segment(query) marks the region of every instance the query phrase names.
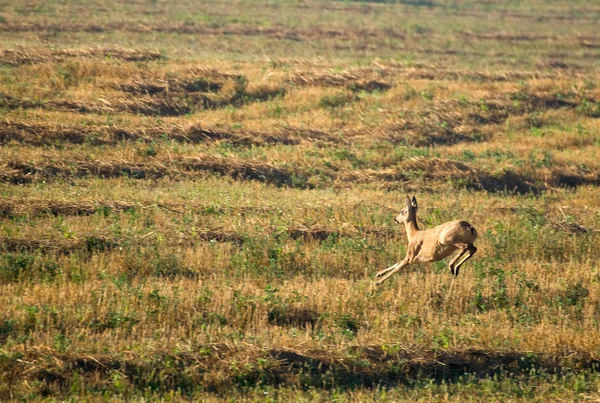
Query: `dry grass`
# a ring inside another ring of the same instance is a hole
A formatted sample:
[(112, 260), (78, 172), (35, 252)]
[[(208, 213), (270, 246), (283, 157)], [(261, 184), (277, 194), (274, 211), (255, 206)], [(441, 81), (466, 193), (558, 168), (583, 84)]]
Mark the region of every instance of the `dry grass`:
[[(120, 4), (114, 2), (10, 3), (0, 13), (0, 237), (0, 399), (160, 400), (421, 401), (594, 399), (600, 394), (598, 324), (600, 305), (598, 261), (600, 163), (597, 158), (600, 108), (597, 22), (600, 10), (595, 4), (536, 3), (528, 4), (420, 2), (195, 2), (157, 1)], [(372, 275), (402, 257), (407, 238), (392, 220), (407, 192), (418, 193), (420, 226), (429, 228), (452, 219), (467, 219), (479, 230), (478, 253), (453, 281), (444, 262), (411, 268), (380, 288), (373, 288)]]

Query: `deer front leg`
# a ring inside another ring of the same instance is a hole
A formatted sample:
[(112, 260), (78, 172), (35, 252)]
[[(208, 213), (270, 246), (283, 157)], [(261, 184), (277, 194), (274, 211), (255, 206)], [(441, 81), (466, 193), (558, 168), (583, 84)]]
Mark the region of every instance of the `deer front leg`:
[(397, 263), (385, 269), (380, 271), (374, 276), (379, 277), (381, 277), (382, 276), (391, 270), (392, 270), (397, 267), (400, 263), (400, 262)]
[(449, 263), (449, 267), (452, 275), (455, 275), (455, 263), (467, 252), (468, 248), (469, 247), (465, 245), (459, 252)]
[(398, 263), (394, 266), (397, 266), (394, 268), (386, 275), (381, 279), (375, 283), (375, 285), (379, 285), (381, 284), (390, 277), (398, 271), (408, 265), (408, 259), (405, 258), (402, 262)]
[(474, 255), (477, 250), (477, 248), (473, 245), (469, 245), (467, 249), (469, 253), (468, 254), (468, 255), (457, 264), (455, 268), (455, 276), (458, 276), (459, 270), (460, 267), (469, 259)]

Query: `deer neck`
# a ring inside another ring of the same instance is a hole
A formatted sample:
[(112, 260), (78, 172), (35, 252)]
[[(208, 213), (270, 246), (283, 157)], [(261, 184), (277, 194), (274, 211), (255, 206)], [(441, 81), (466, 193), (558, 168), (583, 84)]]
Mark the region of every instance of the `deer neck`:
[(412, 218), (414, 219), (409, 219), (409, 220), (405, 222), (405, 227), (407, 235), (408, 240), (409, 240), (416, 235), (419, 230), (416, 220), (416, 217)]

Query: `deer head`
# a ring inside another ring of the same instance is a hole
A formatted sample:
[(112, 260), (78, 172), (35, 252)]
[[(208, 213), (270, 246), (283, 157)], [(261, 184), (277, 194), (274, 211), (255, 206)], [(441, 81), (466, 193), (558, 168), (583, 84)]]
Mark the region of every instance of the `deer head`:
[(413, 196), (412, 201), (407, 194), (405, 201), (405, 206), (396, 217), (394, 220), (398, 224), (416, 221), (416, 216), (418, 208), (416, 197)]

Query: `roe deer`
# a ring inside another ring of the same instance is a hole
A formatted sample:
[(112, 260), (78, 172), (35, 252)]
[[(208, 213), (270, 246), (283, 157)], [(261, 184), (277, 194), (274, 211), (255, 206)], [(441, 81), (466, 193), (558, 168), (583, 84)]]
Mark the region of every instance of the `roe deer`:
[[(408, 246), (407, 253), (404, 259), (390, 267), (377, 273), (377, 277), (385, 276), (375, 283), (379, 285), (401, 269), (413, 263), (424, 262), (434, 262), (442, 260), (458, 249), (459, 253), (448, 263), (452, 275), (458, 276), (460, 267), (478, 250), (473, 244), (477, 237), (477, 232), (473, 226), (465, 221), (459, 220), (447, 222), (429, 230), (419, 230), (416, 218), (418, 207), (416, 199), (413, 195), (412, 201), (406, 195), (406, 205), (400, 212), (394, 220), (397, 224), (404, 223), (408, 240)], [(460, 261), (456, 262), (467, 253), (469, 253)]]

